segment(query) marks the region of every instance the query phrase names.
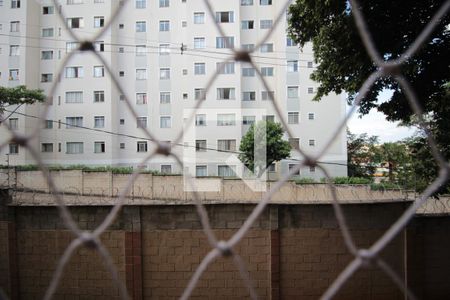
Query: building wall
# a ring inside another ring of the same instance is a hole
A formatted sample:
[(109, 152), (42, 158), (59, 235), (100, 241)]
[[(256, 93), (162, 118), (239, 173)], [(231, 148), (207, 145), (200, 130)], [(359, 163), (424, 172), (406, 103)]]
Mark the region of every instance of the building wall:
[[(331, 205), (271, 205), (266, 209), (247, 234), (233, 250), (241, 256), (249, 271), (258, 295), (263, 299), (317, 299), (352, 259), (344, 244)], [(109, 252), (121, 278), (133, 299), (174, 299), (180, 296), (198, 265), (211, 248), (205, 237), (194, 206), (187, 205), (161, 206), (125, 206), (114, 223), (100, 238)], [(0, 247), (0, 260), (7, 276), (0, 277), (1, 285), (7, 294), (16, 293), (22, 299), (41, 298), (55, 269), (56, 263), (73, 236), (65, 227), (55, 207), (21, 207), (5, 206), (5, 198), (2, 199), (1, 237), (10, 236), (9, 254)], [(446, 253), (447, 218), (414, 218), (407, 231), (400, 234), (382, 251), (382, 258), (403, 277), (407, 271), (408, 283), (420, 298), (439, 298), (449, 293), (447, 282), (450, 261)], [(70, 258), (54, 299), (82, 298), (118, 299), (118, 291), (96, 250), (83, 246)], [(359, 248), (369, 247), (397, 219), (406, 207), (404, 203), (344, 204), (343, 209), (348, 221), (350, 233)], [(192, 299), (246, 299), (250, 296), (231, 257), (221, 257), (209, 265), (194, 291)], [(403, 295), (384, 273), (371, 265), (356, 272), (337, 294), (336, 299), (403, 299)], [(213, 232), (219, 240), (230, 238), (241, 226), (255, 205), (206, 205)], [(110, 210), (108, 206), (70, 207), (71, 214), (82, 230), (92, 230), (98, 226)], [(5, 223), (13, 224), (17, 230), (6, 229)], [(18, 261), (14, 270), (4, 265), (14, 266), (11, 261)]]
[[(216, 49), (216, 38), (220, 35), (213, 29), (214, 21), (209, 17), (204, 1), (170, 1), (169, 7), (159, 7), (159, 1), (146, 1), (146, 8), (136, 9), (136, 1), (128, 1), (121, 8), (121, 13), (99, 40), (104, 43), (104, 51), (99, 53), (123, 88), (123, 94), (140, 117), (147, 117), (147, 126), (159, 141), (174, 141), (179, 133), (189, 128), (184, 121), (199, 100), (194, 100), (194, 89), (207, 87), (209, 78), (216, 72), (218, 62), (230, 57), (229, 49)], [(138, 165), (148, 153), (137, 151), (137, 141), (145, 141), (147, 137), (137, 126), (136, 120), (121, 97), (122, 92), (115, 87), (106, 69), (104, 78), (93, 78), (94, 67), (103, 65), (92, 53), (77, 53), (67, 63), (67, 67), (82, 66), (84, 71), (83, 78), (65, 78), (64, 71), (58, 85), (45, 118), (54, 121), (52, 129), (42, 129), (34, 145), (46, 164)], [(285, 16), (268, 41), (273, 47), (273, 52), (265, 53), (255, 51), (255, 62), (259, 68), (272, 66), (274, 75), (265, 78), (286, 121), (290, 112), (299, 112), (299, 123), (288, 125), (295, 137), (300, 139), (300, 146), (308, 153), (314, 153), (324, 145), (345, 113), (345, 100), (340, 96), (331, 94), (318, 102), (311, 101), (315, 93), (308, 93), (309, 88), (317, 89), (317, 84), (309, 79), (314, 67), (311, 45), (306, 45), (301, 52), (297, 46), (287, 46)], [(16, 81), (9, 80), (7, 76), (0, 76), (0, 86), (14, 86), (20, 84), (50, 92), (52, 82), (41, 82), (41, 74), (53, 74), (53, 82), (58, 80), (57, 73), (67, 53), (67, 43), (73, 40), (56, 13), (44, 15), (42, 9), (53, 4), (51, 0), (39, 1), (21, 1), (21, 8), (11, 9), (9, 1), (4, 1), (0, 11), (2, 25), (1, 48), (1, 73), (7, 75), (11, 68), (18, 68), (23, 75)], [(185, 163), (191, 163), (190, 169), (193, 173), (196, 165), (208, 165), (207, 175), (217, 175), (219, 166), (227, 161), (240, 171), (242, 167), (234, 154), (212, 151), (198, 153), (186, 151), (195, 147), (195, 139), (205, 139), (209, 148), (218, 148), (218, 139), (234, 139), (238, 148), (241, 137), (249, 127), (241, 122), (241, 116), (255, 116), (258, 121), (265, 115), (275, 115), (271, 101), (262, 100), (261, 92), (265, 89), (256, 77), (242, 77), (242, 68), (249, 66), (243, 63), (235, 63), (234, 74), (220, 74), (210, 88), (200, 114), (207, 114), (207, 126), (190, 128), (196, 133), (173, 147), (173, 151), (181, 156)], [(253, 6), (241, 6), (239, 1), (215, 1), (214, 12), (233, 11), (234, 23), (220, 23), (228, 36), (233, 36), (236, 49), (246, 44), (256, 44), (270, 29), (260, 29), (260, 20), (274, 20), (285, 3), (276, 1), (266, 7), (255, 0)], [(88, 2), (70, 5), (63, 1), (61, 8), (66, 18), (83, 17), (85, 27), (72, 30), (81, 39), (92, 39), (99, 28), (94, 28), (94, 18), (103, 15), (107, 23), (112, 12), (119, 4), (118, 0), (99, 3)], [(344, 129), (320, 161), (346, 163), (346, 138)], [(104, 130), (125, 135), (120, 136), (74, 128), (66, 129), (66, 117), (83, 117), (83, 126), (93, 128), (95, 116), (105, 116)], [(163, 157), (156, 157), (144, 164), (149, 168), (161, 171), (161, 165), (172, 165), (172, 172), (182, 171), (174, 159)], [(19, 130), (25, 132), (44, 127), (42, 121), (15, 114), (19, 121)], [(217, 126), (217, 114), (232, 113), (236, 115), (236, 126)], [(26, 150), (21, 148), (18, 155), (11, 155), (10, 164), (34, 163), (33, 159), (25, 154)], [(217, 100), (217, 88), (235, 88), (235, 100)], [(83, 91), (83, 103), (65, 103), (66, 92)], [(67, 154), (67, 142), (83, 142), (83, 154)], [(21, 107), (18, 112), (37, 116), (45, 111), (43, 106)], [(333, 176), (346, 176), (346, 166), (326, 165)], [(324, 175), (307, 169), (301, 171), (301, 176), (319, 179)], [(194, 74), (194, 63), (205, 63), (205, 75)], [(160, 117), (171, 116), (171, 128), (160, 128)], [(194, 40), (197, 36), (205, 39), (205, 49), (194, 49)], [(20, 45), (20, 56), (9, 56), (9, 45)], [(105, 102), (94, 103), (94, 91), (104, 91)], [(147, 104), (136, 104), (136, 93), (147, 93)], [(105, 142), (105, 153), (94, 153), (94, 142)], [(256, 101), (242, 101), (242, 92), (256, 93)], [(160, 103), (160, 92), (170, 92), (170, 104)], [(205, 12), (203, 24), (194, 24), (194, 13)], [(254, 29), (242, 30), (242, 20), (254, 20)], [(136, 69), (146, 69), (147, 79), (136, 80)], [(12, 21), (20, 21), (20, 32), (8, 32)], [(295, 61), (299, 64), (296, 72), (288, 72), (287, 61)], [(159, 21), (170, 21), (170, 30), (161, 33)], [(288, 98), (287, 87), (298, 87), (298, 96)], [(170, 79), (160, 79), (160, 69), (170, 68)], [(136, 32), (137, 21), (146, 21), (146, 32)], [(53, 50), (53, 59), (41, 60), (44, 50)], [(42, 152), (42, 143), (53, 143), (53, 152)], [(42, 38), (42, 29), (53, 28), (54, 36)], [(279, 167), (279, 172), (285, 172), (289, 163), (295, 164), (299, 161), (284, 161)], [(168, 55), (160, 55), (160, 47), (167, 44), (170, 49)], [(146, 46), (146, 54), (136, 55), (136, 46)], [(148, 142), (148, 152), (154, 149), (154, 143)], [(293, 152), (292, 158), (302, 160), (301, 156)], [(314, 113), (314, 121), (308, 118), (308, 113)], [(310, 140), (315, 140), (315, 146), (308, 145)], [(181, 55), (181, 44), (187, 48)], [(3, 149), (1, 155), (6, 155), (8, 149)]]

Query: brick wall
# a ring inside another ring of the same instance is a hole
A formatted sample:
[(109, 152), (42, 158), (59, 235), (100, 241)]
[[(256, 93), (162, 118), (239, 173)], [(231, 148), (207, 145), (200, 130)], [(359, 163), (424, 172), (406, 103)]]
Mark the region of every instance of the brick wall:
[[(352, 258), (347, 251), (330, 205), (271, 205), (264, 212), (247, 235), (234, 249), (244, 260), (260, 299), (317, 299)], [(194, 206), (125, 206), (112, 226), (101, 237), (133, 299), (174, 299), (180, 296), (198, 265), (211, 248), (205, 237)], [(48, 286), (58, 260), (74, 236), (65, 228), (55, 207), (6, 207), (4, 201), (0, 208), (0, 285), (12, 299), (40, 299)], [(403, 277), (406, 266), (408, 281), (421, 298), (441, 298), (450, 292), (447, 282), (450, 268), (448, 234), (450, 227), (449, 218), (415, 218), (406, 234), (402, 233), (383, 251), (383, 257)], [(117, 299), (119, 293), (96, 251), (82, 246), (72, 257), (65, 270), (54, 299)], [(405, 208), (405, 203), (343, 205), (344, 212), (348, 217), (348, 225), (358, 247), (369, 247), (398, 217)], [(249, 299), (249, 294), (232, 259), (225, 256), (210, 264), (192, 294), (192, 299)], [(380, 270), (370, 266), (357, 272), (338, 294), (336, 299), (403, 299), (403, 295)], [(237, 231), (255, 205), (206, 205), (214, 233), (220, 239), (227, 239)], [(111, 207), (73, 207), (69, 209), (82, 230), (92, 230), (102, 222)], [(407, 253), (405, 257), (405, 238)]]

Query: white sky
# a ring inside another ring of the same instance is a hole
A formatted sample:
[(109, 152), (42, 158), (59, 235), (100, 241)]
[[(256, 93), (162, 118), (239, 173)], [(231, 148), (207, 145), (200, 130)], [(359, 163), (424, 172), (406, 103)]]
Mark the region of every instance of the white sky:
[[(379, 143), (388, 142), (392, 142), (400, 140), (413, 135), (415, 132), (415, 128), (400, 127), (397, 122), (388, 122), (385, 118), (384, 114), (379, 112), (375, 109), (372, 109), (369, 114), (365, 115), (360, 118), (358, 113), (353, 114), (347, 125), (350, 131), (357, 134), (366, 133), (369, 135), (374, 135), (379, 137)], [(383, 103), (393, 92), (386, 90), (380, 94), (378, 103)]]

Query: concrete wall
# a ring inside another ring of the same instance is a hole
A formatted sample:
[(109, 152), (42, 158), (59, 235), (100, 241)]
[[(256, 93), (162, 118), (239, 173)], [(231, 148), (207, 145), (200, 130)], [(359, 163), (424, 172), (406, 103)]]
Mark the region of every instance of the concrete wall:
[[(84, 172), (80, 170), (72, 170), (70, 171), (54, 171), (50, 172), (53, 179), (66, 204), (71, 205), (110, 205), (119, 194), (124, 191), (131, 177), (129, 174), (114, 174), (110, 172)], [(185, 183), (182, 176), (157, 176), (150, 174), (140, 174), (130, 187), (125, 203), (134, 205), (141, 204), (193, 204), (195, 200), (187, 182)], [(208, 191), (198, 191), (199, 198), (205, 203), (257, 203), (262, 199), (264, 192), (254, 191), (248, 184), (240, 179), (227, 179), (212, 177), (208, 178), (197, 178), (195, 183), (199, 186), (208, 187)], [(17, 181), (11, 174), (10, 184), (17, 187), (13, 201), (16, 205), (54, 205), (54, 198), (48, 194), (51, 190), (41, 171), (22, 171), (15, 174)], [(329, 186), (324, 184), (304, 184), (298, 185), (293, 182), (288, 182), (275, 193), (271, 199), (272, 203), (331, 203), (333, 199)], [(400, 191), (373, 191), (366, 185), (337, 185), (335, 187), (338, 199), (342, 202), (353, 203), (388, 202), (402, 200), (408, 197)], [(274, 186), (276, 182), (268, 182), (263, 184), (268, 191)], [(6, 186), (8, 181), (4, 172), (0, 183)]]
[[(331, 205), (270, 205), (235, 249), (246, 264), (261, 299), (317, 299), (326, 289), (352, 258), (345, 246)], [(197, 267), (210, 248), (193, 205), (156, 205), (151, 206), (125, 206), (114, 223), (101, 237), (133, 299), (175, 299), (179, 297)], [(0, 224), (0, 269), (0, 285), (12, 299), (41, 299), (55, 269), (56, 263), (73, 236), (64, 226), (55, 207), (34, 207), (6, 206), (3, 197)], [(406, 270), (410, 284), (420, 298), (442, 298), (450, 292), (446, 281), (449, 277), (450, 263), (447, 253), (450, 245), (446, 242), (450, 223), (447, 218), (415, 218), (409, 227), (391, 242), (382, 253), (383, 258), (403, 277)], [(118, 299), (118, 292), (96, 251), (83, 247), (74, 254), (66, 268), (54, 299)], [(358, 247), (369, 247), (399, 216), (405, 208), (406, 203), (379, 203), (375, 204), (347, 204), (343, 206), (351, 233)], [(247, 299), (249, 295), (231, 258), (223, 257), (210, 264), (200, 280), (193, 294), (193, 299)], [(338, 294), (336, 299), (404, 299), (401, 293), (382, 271), (370, 266), (355, 273)], [(206, 205), (212, 229), (219, 239), (227, 239), (240, 228), (255, 205), (234, 204), (230, 205)], [(111, 208), (104, 206), (70, 207), (73, 217), (82, 230), (92, 230), (98, 226)]]

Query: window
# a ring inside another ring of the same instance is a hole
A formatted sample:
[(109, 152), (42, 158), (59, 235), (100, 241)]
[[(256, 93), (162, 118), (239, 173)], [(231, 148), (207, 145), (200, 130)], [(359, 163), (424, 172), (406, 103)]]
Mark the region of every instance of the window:
[(52, 6), (44, 6), (43, 9), (43, 15), (47, 15), (54, 14), (54, 7)]
[(125, 149), (125, 143), (120, 143), (119, 146), (120, 149)]
[(53, 80), (53, 74), (49, 73), (44, 73), (46, 74), (41, 74), (41, 82), (44, 83), (52, 82)]
[(67, 4), (70, 5), (77, 4), (81, 4), (85, 1), (83, 0), (67, 0)]
[(15, 81), (19, 80), (19, 69), (10, 69), (9, 72), (9, 80), (11, 81)]
[(224, 140), (218, 140), (218, 142), (217, 146), (218, 150), (223, 151), (236, 151), (236, 140), (232, 139), (226, 139)]
[(136, 24), (136, 32), (146, 32), (146, 22), (144, 21), (137, 21)]
[(253, 5), (253, 0), (242, 0), (240, 1), (241, 5), (242, 6), (249, 6)]
[(246, 92), (243, 92), (242, 95), (242, 101), (255, 101), (256, 99), (256, 92), (254, 91), (250, 91)]
[(147, 104), (147, 94), (145, 93), (137, 93), (136, 96), (136, 104)]
[(14, 21), (10, 22), (10, 32), (20, 32), (20, 22), (18, 21)]
[(119, 24), (119, 29), (124, 29), (124, 24)]
[(20, 8), (20, 0), (11, 0), (11, 8)]
[(104, 66), (94, 66), (93, 73), (93, 77), (104, 77), (105, 73), (105, 71)]
[(243, 116), (242, 123), (244, 125), (251, 125), (255, 123), (255, 116)]
[(205, 63), (194, 63), (194, 74), (197, 75), (204, 75), (206, 73), (205, 68)]
[(271, 20), (260, 20), (260, 29), (268, 29), (272, 28), (273, 24), (273, 21)]
[(287, 87), (287, 94), (288, 98), (298, 98), (298, 86), (291, 86)]
[(218, 114), (217, 117), (217, 126), (232, 126), (236, 125), (235, 118), (235, 114)]
[(165, 80), (170, 79), (170, 69), (168, 68), (161, 68), (160, 71), (160, 78), (161, 80)]
[(123, 71), (119, 71), (119, 77), (124, 77), (125, 72)]
[(267, 169), (268, 172), (276, 172), (276, 167), (275, 163), (273, 163), (269, 165)]
[(255, 75), (255, 69), (253, 68), (242, 68), (242, 76), (245, 77), (254, 77)]
[(53, 152), (53, 143), (42, 143), (41, 146), (41, 152), (49, 153)]
[(164, 117), (160, 117), (160, 128), (171, 128), (171, 117), (169, 116), (162, 116)]
[(254, 50), (255, 45), (253, 44), (242, 44), (241, 46), (242, 50), (244, 50), (250, 52)]
[(218, 176), (225, 177), (232, 177), (236, 176), (235, 173), (235, 166), (221, 165), (219, 165), (218, 168)]
[(105, 45), (103, 41), (97, 41), (93, 43), (95, 44), (94, 45), (95, 51), (100, 52), (104, 52), (105, 48)]
[(205, 13), (203, 12), (195, 12), (194, 15), (194, 24), (204, 24), (205, 17)]
[(159, 31), (162, 32), (169, 31), (170, 29), (170, 22), (168, 20), (164, 20), (159, 22)]
[(136, 121), (137, 123), (137, 128), (147, 128), (147, 117), (137, 117)]
[(77, 42), (67, 42), (66, 45), (66, 52), (68, 53), (74, 50), (75, 50), (79, 47), (79, 43)]
[(147, 152), (148, 148), (147, 150), (147, 142), (145, 141), (138, 141), (137, 144), (137, 152)]
[(231, 11), (227, 11), (223, 12), (216, 12), (216, 22), (219, 23), (233, 23), (234, 21), (234, 13)]
[(290, 47), (292, 46), (296, 46), (296, 44), (293, 39), (292, 39), (288, 37), (286, 39), (286, 46)]
[(310, 145), (308, 146), (315, 146), (315, 144), (316, 144), (314, 139), (310, 139), (308, 144)]
[(94, 91), (94, 102), (96, 103), (100, 103), (105, 101), (105, 95), (104, 91)]
[(147, 78), (147, 70), (145, 69), (136, 69), (136, 80), (146, 80)]
[(296, 149), (299, 148), (299, 138), (289, 138), (289, 143), (292, 149)]
[(233, 88), (217, 88), (217, 99), (220, 100), (234, 100), (235, 98), (235, 89)]
[(169, 7), (170, 3), (170, 0), (159, 0), (159, 7)]
[(83, 125), (83, 117), (66, 117), (66, 128), (69, 129), (77, 127), (82, 127)]
[(105, 18), (102, 16), (98, 16), (94, 17), (94, 28), (99, 28), (104, 27), (105, 22)]
[(172, 166), (170, 165), (161, 165), (161, 173), (164, 174), (171, 174), (172, 172)]
[(170, 92), (160, 92), (160, 103), (163, 104), (168, 104), (172, 101), (171, 100)]
[(218, 73), (221, 74), (234, 74), (235, 72), (235, 63), (233, 62), (222, 62), (216, 64)]
[(12, 45), (11, 44), (10, 49), (9, 55), (12, 56), (19, 56), (20, 54), (20, 50), (19, 45)]
[(288, 124), (298, 124), (299, 122), (299, 113), (297, 112), (288, 112)]
[(120, 125), (124, 125), (125, 124), (125, 120), (124, 119), (120, 119), (119, 122)]
[(274, 95), (274, 91), (262, 91), (261, 94), (261, 99), (264, 101), (273, 100), (275, 96)]
[(187, 100), (188, 98), (188, 93), (183, 93), (182, 96), (184, 100)]
[(83, 101), (83, 92), (81, 91), (71, 91), (65, 93), (65, 103), (82, 103)]
[(53, 127), (53, 120), (45, 120), (44, 127), (46, 129), (52, 129)]
[(269, 76), (269, 77), (274, 75), (274, 68), (272, 67), (263, 67), (262, 66), (261, 71), (262, 76)]
[(159, 47), (159, 54), (162, 55), (166, 55), (170, 54), (170, 45), (168, 44), (160, 44)]
[(243, 20), (245, 21), (241, 21), (241, 29), (244, 30), (254, 29), (254, 21), (252, 20)]
[(136, 56), (146, 56), (147, 52), (146, 46), (144, 45), (137, 45), (136, 48)]
[(65, 70), (65, 77), (68, 78), (82, 78), (84, 75), (84, 71), (83, 67), (66, 67)]
[(296, 60), (292, 60), (294, 61), (287, 61), (287, 71), (290, 72), (298, 72), (298, 61)]
[(105, 153), (105, 142), (101, 141), (102, 142), (94, 142), (94, 153)]
[(10, 144), (9, 145), (9, 154), (14, 154), (12, 155), (19, 154), (19, 145), (14, 143)]
[(195, 148), (196, 152), (206, 152), (207, 145), (207, 141), (205, 140), (196, 140), (195, 143)]
[(103, 116), (94, 116), (94, 128), (104, 128), (105, 126), (105, 117)]
[(17, 130), (19, 126), (18, 125), (19, 121), (18, 118), (10, 118), (9, 121), (9, 129), (12, 130)]
[(42, 51), (41, 54), (41, 59), (44, 60), (49, 60), (53, 59), (53, 51), (49, 50), (47, 51)]
[(67, 142), (66, 145), (66, 154), (82, 154), (83, 152), (83, 143), (81, 142)]
[[(289, 172), (298, 166), (298, 164), (288, 164), (288, 168)], [(300, 175), (300, 170), (297, 170), (297, 171), (292, 174), (294, 175)]]
[(52, 28), (43, 28), (42, 31), (42, 37), (53, 37), (54, 35), (54, 29)]
[(266, 44), (262, 44), (260, 48), (260, 52), (262, 53), (266, 53), (273, 52), (273, 44), (271, 43), (264, 43)]
[(234, 48), (234, 37), (216, 37), (216, 48)]
[(75, 17), (77, 18), (69, 18), (67, 19), (67, 23), (68, 27), (74, 29), (79, 28), (83, 28), (84, 26), (84, 19), (80, 17)]
[(309, 169), (310, 172), (313, 173), (315, 172), (315, 166), (310, 166)]
[(308, 94), (313, 94), (314, 92), (314, 91), (313, 87), (308, 87), (307, 92), (308, 90)]
[(198, 38), (194, 38), (194, 49), (204, 49), (205, 47), (205, 38), (201, 37), (196, 37)]
[(139, 9), (145, 9), (146, 7), (146, 0), (136, 0), (135, 5), (136, 8)]
[(267, 116), (263, 116), (263, 120), (267, 122), (274, 122), (275, 120), (275, 119), (274, 115), (265, 115)]
[(196, 114), (195, 119), (195, 126), (206, 126), (206, 114)]
[(312, 61), (308, 61), (307, 63), (307, 67), (309, 68), (313, 68), (313, 62)]
[(272, 0), (260, 0), (260, 5), (264, 6), (265, 5), (272, 5)]
[(315, 118), (315, 114), (313, 113), (308, 113), (308, 119), (310, 120), (314, 120)]
[(197, 100), (205, 100), (206, 96), (206, 92), (204, 88), (198, 88), (194, 89), (194, 99)]
[(207, 176), (207, 166), (203, 165), (199, 165), (197, 166), (196, 167), (196, 177), (203, 177)]

